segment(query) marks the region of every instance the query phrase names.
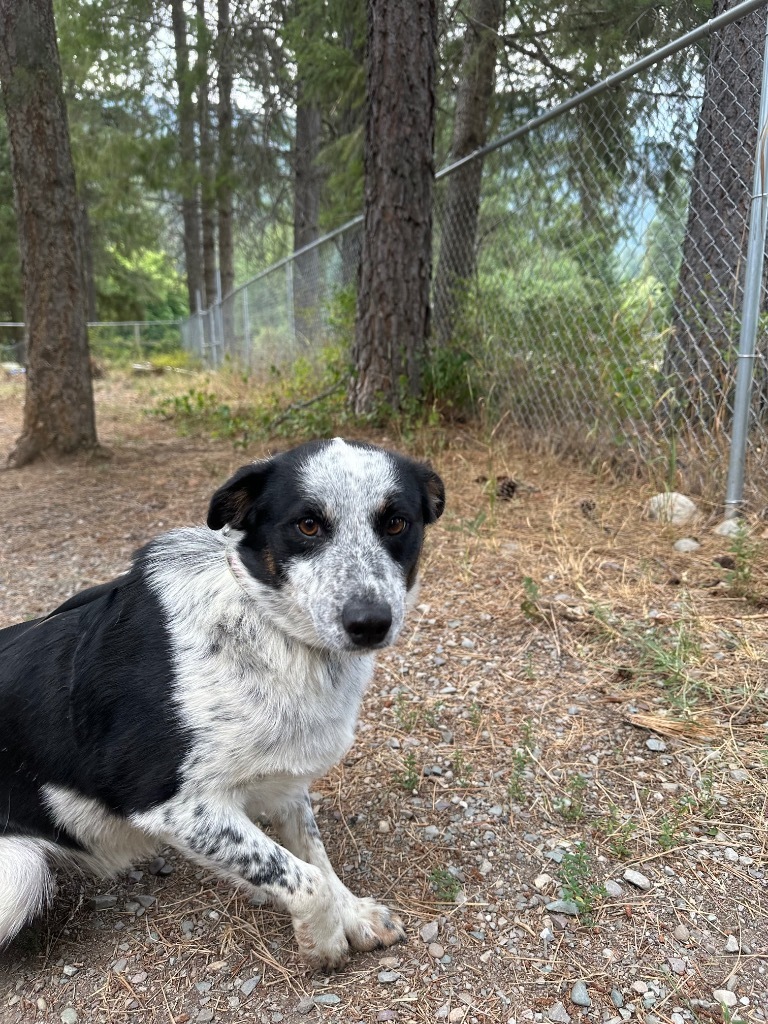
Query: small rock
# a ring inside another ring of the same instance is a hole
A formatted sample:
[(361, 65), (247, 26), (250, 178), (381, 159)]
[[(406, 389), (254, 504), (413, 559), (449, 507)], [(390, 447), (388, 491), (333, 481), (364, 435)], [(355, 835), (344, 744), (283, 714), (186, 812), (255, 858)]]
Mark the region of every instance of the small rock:
[(377, 1012), (376, 1022), (382, 1022), (397, 1020), (397, 1016), (396, 1012), (390, 1009), (384, 1009)]
[(158, 856), (150, 862), (148, 869), (151, 874), (158, 875), (166, 863), (165, 858)]
[(448, 1021), (452, 1024), (459, 1024), (464, 1020), (467, 1015), (468, 1011), (466, 1008), (456, 1007), (451, 1009), (448, 1015)]
[(627, 868), (623, 875), (624, 880), (630, 883), (640, 889), (646, 891), (650, 890), (652, 885), (651, 881), (643, 874), (633, 869)]
[(125, 969), (127, 965), (127, 958), (121, 958), (116, 961), (112, 964), (112, 969), (114, 973), (122, 973)]
[(615, 1007), (620, 1009), (624, 1004), (624, 1000), (621, 991), (614, 987), (611, 991), (610, 997)]
[(437, 921), (433, 921), (424, 925), (420, 930), (420, 936), (425, 943), (431, 943), (437, 938), (439, 931), (439, 925)]
[(156, 901), (156, 897), (151, 895), (145, 894), (137, 894), (136, 899), (144, 908), (148, 908), (152, 906)]
[(94, 910), (99, 911), (113, 908), (117, 902), (117, 896), (113, 895), (97, 895), (92, 898), (91, 903)]
[(687, 942), (690, 938), (690, 932), (686, 925), (680, 923), (674, 930), (673, 934), (676, 939), (681, 942)]
[(546, 909), (553, 912), (573, 916), (578, 916), (578, 907), (575, 902), (567, 900), (558, 899), (547, 904)]
[(254, 990), (259, 983), (261, 979), (260, 975), (254, 975), (243, 982), (239, 989), (239, 993), (244, 996), (249, 996)]
[(725, 952), (732, 953), (739, 952), (740, 946), (738, 939), (732, 933), (728, 937), (724, 948)]
[(647, 514), (650, 519), (664, 523), (683, 524), (688, 522), (696, 515), (697, 507), (691, 499), (678, 492), (667, 492), (658, 494), (649, 499), (646, 508)]
[(536, 889), (541, 890), (545, 889), (553, 882), (553, 878), (548, 873), (542, 873), (533, 880), (533, 884)]
[(676, 551), (684, 553), (690, 553), (700, 549), (701, 545), (698, 541), (692, 538), (683, 538), (676, 541), (673, 546)]
[(747, 533), (748, 529), (743, 520), (735, 518), (733, 519), (727, 519), (714, 528), (713, 532), (720, 536), (731, 537), (740, 533)]
[(648, 992), (648, 987), (646, 983), (640, 980), (636, 980), (630, 986), (632, 990), (638, 994), (642, 995)]
[(478, 870), (481, 875), (485, 878), (493, 869), (493, 865), (488, 859), (484, 859), (481, 864)]
[(543, 856), (557, 864), (561, 863), (565, 854), (565, 850), (561, 847), (557, 847), (549, 851), (544, 852)]
[(465, 649), (469, 649), (470, 650), (475, 648), (475, 642), (470, 639), (464, 636), (461, 641), (461, 647)]
[(399, 972), (392, 970), (387, 970), (383, 971), (380, 971), (377, 976), (379, 983), (386, 984), (392, 983), (398, 981), (401, 976)]
[(76, 1010), (72, 1007), (67, 1007), (61, 1012), (60, 1018), (63, 1024), (77, 1024), (78, 1018)]
[(646, 741), (646, 746), (649, 750), (657, 752), (662, 752), (667, 750), (667, 745), (663, 739), (652, 737)]
[(313, 997), (315, 1003), (322, 1005), (334, 1005), (340, 1003), (340, 996), (334, 993), (321, 993)]
[(573, 986), (571, 992), (571, 999), (573, 1003), (579, 1006), (588, 1007), (593, 1004), (588, 993), (587, 987), (583, 980), (578, 980)]
[(304, 1015), (308, 1014), (314, 1009), (315, 1001), (309, 997), (304, 997), (296, 1004), (296, 1009), (297, 1013)]
[(608, 895), (614, 898), (620, 898), (623, 894), (623, 890), (619, 883), (614, 880), (608, 880), (603, 884)]
[(46, 1012), (48, 1008), (48, 1005), (46, 1001), (43, 997), (39, 997), (36, 1002), (37, 1009), (41, 1012)]
[(686, 969), (686, 964), (685, 960), (678, 958), (670, 957), (668, 961), (670, 968), (673, 973), (680, 975), (684, 974)]
[(78, 972), (78, 968), (72, 965), (64, 965), (62, 969), (62, 973), (67, 977), (72, 977)]
[(736, 1006), (738, 1001), (736, 994), (726, 989), (718, 989), (713, 991), (712, 995), (715, 1000), (728, 1008)]
[(547, 1016), (550, 1021), (556, 1022), (556, 1024), (570, 1024), (571, 1018), (570, 1016), (561, 1002), (557, 1002), (547, 1011)]
[(440, 959), (444, 956), (445, 952), (444, 947), (440, 943), (434, 942), (429, 944), (428, 951), (431, 956), (436, 959)]
[(739, 855), (736, 850), (731, 847), (726, 847), (723, 852), (723, 856), (725, 860), (732, 863), (736, 863), (739, 859)]
[(210, 1024), (214, 1019), (214, 1010), (207, 1008), (203, 1008), (198, 1013), (196, 1019), (199, 1024)]
[(378, 832), (383, 834), (384, 833), (388, 833), (390, 830), (390, 825), (388, 821), (384, 820), (380, 820), (378, 824)]

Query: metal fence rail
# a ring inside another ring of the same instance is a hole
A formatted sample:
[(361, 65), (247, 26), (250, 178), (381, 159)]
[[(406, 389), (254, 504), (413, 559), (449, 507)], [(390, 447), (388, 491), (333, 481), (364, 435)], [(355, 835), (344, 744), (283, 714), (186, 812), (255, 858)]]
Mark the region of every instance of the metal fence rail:
[[(712, 496), (722, 496), (732, 433), (742, 434), (745, 452), (735, 452), (752, 496), (768, 497), (768, 329), (761, 312), (762, 273), (754, 264), (765, 248), (765, 104), (760, 112), (760, 84), (764, 68), (766, 2), (749, 1), (544, 114), (440, 174), (435, 189), (432, 355), (455, 391), (531, 434), (615, 464), (650, 466), (670, 485), (681, 483)], [(251, 280), (214, 307), (181, 325), (185, 346), (213, 367), (230, 359), (256, 372), (322, 349), (354, 299), (362, 222), (359, 218)], [(741, 500), (738, 482), (729, 484), (729, 501), (735, 509)], [(734, 404), (739, 366), (741, 407)]]

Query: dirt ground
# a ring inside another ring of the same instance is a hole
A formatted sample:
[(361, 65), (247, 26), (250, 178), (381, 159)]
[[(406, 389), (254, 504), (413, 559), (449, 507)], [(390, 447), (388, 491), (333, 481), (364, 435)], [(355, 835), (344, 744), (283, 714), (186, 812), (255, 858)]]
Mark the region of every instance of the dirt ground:
[[(0, 1022), (163, 1022), (478, 1022), (762, 1022), (768, 1018), (768, 833), (768, 558), (765, 521), (750, 520), (750, 536), (734, 541), (713, 534), (718, 511), (702, 505), (698, 521), (685, 527), (660, 526), (642, 515), (650, 486), (603, 479), (515, 445), (512, 439), (438, 427), (409, 441), (411, 453), (430, 457), (447, 484), (448, 510), (428, 538), (419, 606), (397, 647), (381, 655), (353, 749), (313, 793), (320, 827), (337, 871), (353, 892), (377, 896), (400, 910), (409, 942), (382, 953), (360, 954), (336, 977), (313, 977), (300, 965), (286, 919), (168, 852), (114, 881), (62, 876), (55, 908), (0, 955)], [(177, 435), (172, 424), (147, 416), (156, 384), (110, 374), (98, 387), (99, 434), (112, 456), (0, 472), (0, 626), (45, 612), (73, 592), (124, 571), (134, 549), (172, 525), (203, 522), (209, 496), (235, 467), (270, 450), (270, 438), (237, 453), (227, 441)], [(0, 380), (0, 462), (20, 428), (24, 382)], [(673, 542), (694, 536), (702, 545), (692, 553), (676, 552)], [(370, 440), (405, 448), (402, 437), (378, 433)]]

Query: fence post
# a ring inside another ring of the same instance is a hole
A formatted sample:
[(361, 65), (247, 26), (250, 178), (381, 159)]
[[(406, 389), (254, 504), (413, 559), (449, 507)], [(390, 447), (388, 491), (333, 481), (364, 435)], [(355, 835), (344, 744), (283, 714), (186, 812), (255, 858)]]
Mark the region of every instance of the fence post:
[(251, 349), (248, 292), (248, 288), (244, 287), (242, 291), (243, 303), (243, 333), (244, 341), (242, 357), (244, 367), (250, 371), (251, 359), (250, 360)]
[(762, 276), (766, 237), (766, 216), (768, 209), (766, 202), (766, 168), (768, 133), (768, 21), (765, 35), (760, 108), (758, 126), (753, 189), (738, 358), (737, 362), (735, 398), (725, 502), (725, 519), (734, 519), (743, 503), (746, 452), (749, 426), (752, 384), (756, 354), (756, 341), (762, 289)]

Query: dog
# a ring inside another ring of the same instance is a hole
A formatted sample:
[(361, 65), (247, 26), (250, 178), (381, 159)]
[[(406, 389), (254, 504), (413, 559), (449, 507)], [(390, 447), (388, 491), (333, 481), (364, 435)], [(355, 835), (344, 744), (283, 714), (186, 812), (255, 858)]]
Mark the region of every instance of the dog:
[[(309, 798), (309, 786), (343, 756), (352, 743), (360, 702), (373, 673), (375, 652), (395, 642), (415, 596), (424, 529), (444, 512), (444, 484), (430, 466), (377, 447), (338, 439), (312, 442), (241, 468), (212, 495), (206, 526), (170, 530), (139, 550), (128, 573), (75, 595), (46, 617), (0, 630), (0, 947), (50, 902), (54, 867), (65, 861), (99, 874), (114, 874), (166, 845), (290, 912), (300, 953), (314, 970), (334, 971), (346, 964), (350, 951), (387, 947), (406, 938), (401, 920), (382, 904), (352, 895), (335, 874), (321, 840)], [(261, 820), (271, 823), (279, 843), (258, 826)]]

